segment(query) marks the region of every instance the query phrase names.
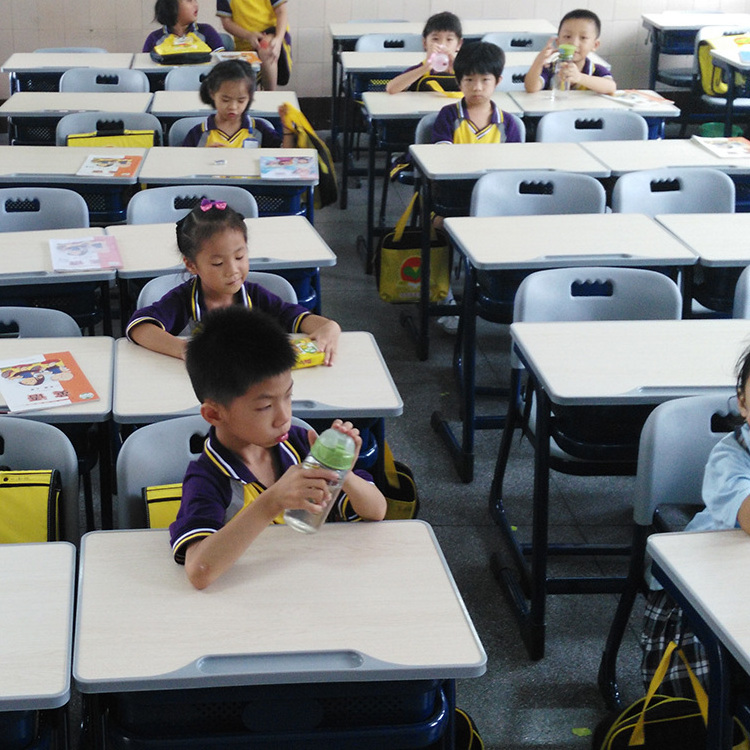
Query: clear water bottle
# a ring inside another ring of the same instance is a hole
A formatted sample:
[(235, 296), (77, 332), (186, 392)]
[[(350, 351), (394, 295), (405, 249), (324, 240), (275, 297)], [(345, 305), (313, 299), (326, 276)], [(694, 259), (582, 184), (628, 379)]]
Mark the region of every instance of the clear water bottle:
[(312, 447), (310, 454), (304, 459), (302, 466), (308, 468), (323, 468), (334, 472), (338, 475), (336, 480), (328, 482), (330, 494), (330, 499), (325, 509), (320, 513), (315, 513), (302, 509), (287, 509), (284, 514), (284, 522), (295, 530), (305, 533), (315, 533), (325, 521), (335, 501), (347, 475), (352, 465), (355, 453), (355, 443), (351, 436), (329, 427), (319, 436)]
[(561, 71), (563, 66), (568, 63), (572, 62), (576, 49), (576, 45), (564, 44), (560, 44), (558, 51), (558, 57), (555, 64), (551, 87), (552, 97), (563, 95), (569, 90), (570, 86), (569, 81), (562, 76)]
[(447, 71), (450, 67), (450, 56), (441, 48), (429, 55), (428, 62), (432, 71), (440, 73)]

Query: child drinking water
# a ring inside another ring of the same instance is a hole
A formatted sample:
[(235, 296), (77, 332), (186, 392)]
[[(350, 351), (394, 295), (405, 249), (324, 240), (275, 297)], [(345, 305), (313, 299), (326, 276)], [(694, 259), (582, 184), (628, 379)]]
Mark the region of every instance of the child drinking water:
[(156, 21), (163, 27), (151, 33), (145, 40), (142, 51), (148, 53), (163, 42), (172, 34), (180, 40), (184, 40), (191, 33), (206, 44), (212, 50), (224, 50), (224, 44), (219, 34), (211, 25), (197, 22), (198, 10), (198, 0), (156, 0), (154, 14)]
[(275, 317), (288, 332), (303, 333), (310, 337), (325, 354), (324, 364), (333, 365), (341, 329), (336, 322), (310, 312), (300, 305), (286, 303), (259, 285), (246, 281), (249, 268), (246, 225), (242, 216), (224, 203), (205, 200), (176, 225), (177, 243), (187, 269), (194, 277), (170, 291), (158, 301), (135, 312), (128, 323), (126, 334), (135, 343), (158, 352), (184, 359), (187, 343), (181, 336), (190, 333), (208, 311), (235, 305), (262, 310)]
[(296, 145), (293, 128), (285, 124), (287, 119), (286, 104), (278, 108), (284, 131), (282, 136), (266, 122), (249, 117), (247, 112), (252, 103), (256, 85), (256, 76), (250, 64), (242, 59), (221, 62), (214, 66), (200, 85), (200, 97), (203, 102), (215, 108), (217, 112), (189, 131), (182, 146), (232, 147), (237, 148), (277, 147), (292, 148)]
[[(737, 379), (736, 388), (741, 422), (732, 433), (722, 439), (711, 451), (705, 469), (702, 488), (702, 496), (705, 506), (686, 526), (686, 531), (697, 531), (741, 528), (750, 535), (750, 348), (744, 352), (736, 367)], [(669, 641), (676, 641), (685, 653), (696, 676), (706, 684), (708, 672), (708, 662), (701, 644), (693, 632), (681, 609), (668, 593), (661, 589), (648, 591), (641, 640), (643, 658), (641, 668), (644, 683), (648, 685)], [(659, 691), (672, 695), (693, 697), (693, 692), (681, 660), (675, 658)]]

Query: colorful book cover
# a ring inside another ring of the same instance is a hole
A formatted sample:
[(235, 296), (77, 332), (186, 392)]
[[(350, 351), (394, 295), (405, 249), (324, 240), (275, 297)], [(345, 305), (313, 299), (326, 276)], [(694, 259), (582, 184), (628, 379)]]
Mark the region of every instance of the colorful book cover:
[(90, 154), (76, 174), (80, 176), (113, 177), (130, 177), (135, 176), (143, 157), (139, 155), (113, 154)]
[(744, 137), (704, 137), (693, 135), (691, 140), (715, 155), (721, 158), (750, 158), (750, 140)]
[(613, 94), (601, 94), (606, 98), (613, 100), (628, 106), (663, 106), (673, 104), (673, 102), (653, 91), (647, 90), (626, 89), (617, 91)]
[(260, 58), (256, 52), (252, 50), (235, 51), (224, 50), (219, 52), (214, 53), (218, 61), (224, 61), (228, 60), (241, 59), (250, 64), (260, 66)]
[(313, 156), (260, 156), (260, 174), (262, 179), (287, 180), (318, 180), (318, 165), (317, 158)]
[(69, 239), (49, 239), (53, 270), (57, 272), (69, 272), (118, 268), (122, 268), (122, 262), (115, 236), (101, 235)]
[(306, 337), (298, 337), (292, 339), (292, 343), (297, 355), (297, 360), (292, 369), (298, 369), (323, 364), (326, 355), (319, 349), (314, 341)]
[(63, 406), (86, 401), (98, 401), (99, 397), (69, 351), (30, 355), (9, 360), (0, 361), (0, 392), (10, 412), (17, 412)]

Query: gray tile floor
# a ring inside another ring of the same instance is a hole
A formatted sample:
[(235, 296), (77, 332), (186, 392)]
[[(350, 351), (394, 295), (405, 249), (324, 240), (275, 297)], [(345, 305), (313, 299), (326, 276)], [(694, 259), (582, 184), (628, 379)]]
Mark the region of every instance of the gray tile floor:
[[(503, 547), (486, 506), (500, 433), (496, 430), (478, 433), (474, 482), (461, 484), (439, 439), (430, 426), (430, 415), (438, 408), (458, 424), (457, 391), (451, 367), (453, 339), (433, 323), (430, 359), (420, 363), (407, 330), (399, 322), (404, 308), (380, 301), (373, 276), (364, 275), (363, 257), (357, 252), (356, 237), (364, 232), (366, 189), (351, 181), (347, 211), (332, 205), (316, 213), (316, 227), (338, 256), (337, 266), (323, 271), (323, 313), (337, 319), (345, 330), (364, 329), (374, 333), (403, 399), (404, 415), (387, 421), (386, 434), (396, 457), (412, 466), (422, 501), (421, 517), (433, 527), (489, 657), (486, 675), (458, 683), (458, 703), (473, 716), (488, 749), (590, 748), (590, 738), (576, 733), (580, 729), (592, 729), (606, 711), (596, 685), (598, 662), (617, 600), (614, 595), (549, 596), (546, 655), (540, 662), (529, 661), (512, 614), (490, 570), (490, 556)], [(552, 474), (550, 538), (621, 542), (629, 538), (631, 478), (581, 478)], [(505, 500), (521, 537), (529, 538), (533, 460), (528, 443), (515, 440), (506, 481)], [(506, 326), (480, 325), (478, 340), (479, 379), (505, 386), (510, 342)], [(638, 603), (620, 659), (620, 685), (628, 702), (640, 696), (637, 635), (642, 602)], [(595, 561), (558, 558), (552, 570), (567, 574), (585, 573), (600, 566)], [(393, 224), (406, 204), (406, 191), (401, 187), (389, 202), (388, 221)], [(625, 561), (613, 557), (605, 563), (608, 571), (624, 572)], [(479, 406), (488, 413), (505, 410), (503, 403), (490, 401)]]

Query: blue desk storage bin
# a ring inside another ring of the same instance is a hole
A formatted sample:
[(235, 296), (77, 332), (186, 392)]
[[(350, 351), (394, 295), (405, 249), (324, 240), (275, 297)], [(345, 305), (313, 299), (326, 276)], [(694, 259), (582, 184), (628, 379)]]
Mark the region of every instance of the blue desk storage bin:
[(55, 146), (55, 141), (57, 124), (61, 116), (56, 117), (25, 117), (8, 119), (8, 132), (10, 145), (40, 145)]
[(52, 736), (50, 728), (44, 726), (44, 722), (40, 721), (40, 715), (37, 710), (0, 712), (0, 749), (5, 750), (49, 750), (52, 746), (51, 742)]
[(275, 685), (120, 694), (113, 697), (107, 715), (107, 745), (115, 750), (166, 750), (212, 747), (230, 750), (268, 748), (309, 748), (313, 750), (369, 750), (427, 747), (439, 739), (448, 727), (450, 709), (440, 681), (410, 681), (394, 683), (318, 683), (299, 685)]
[(306, 215), (306, 206), (302, 199), (307, 194), (308, 187), (293, 188), (282, 186), (263, 186), (253, 185), (249, 190), (255, 198), (257, 203), (259, 216)]

